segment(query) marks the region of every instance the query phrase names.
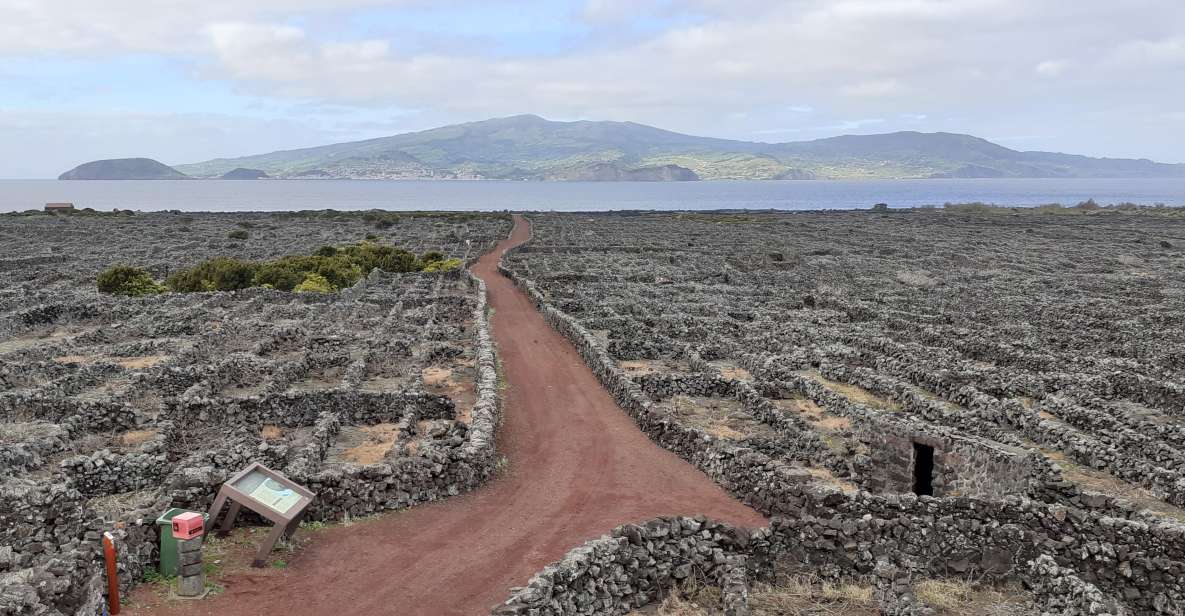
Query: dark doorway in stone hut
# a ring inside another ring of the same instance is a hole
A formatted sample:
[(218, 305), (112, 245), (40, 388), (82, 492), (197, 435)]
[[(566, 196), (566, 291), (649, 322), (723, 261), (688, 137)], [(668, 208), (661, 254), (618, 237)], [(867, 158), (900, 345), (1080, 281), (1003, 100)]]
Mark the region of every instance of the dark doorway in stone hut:
[(914, 465), (913, 492), (918, 495), (933, 496), (933, 488), (934, 450), (931, 446), (915, 442), (913, 443), (914, 451)]

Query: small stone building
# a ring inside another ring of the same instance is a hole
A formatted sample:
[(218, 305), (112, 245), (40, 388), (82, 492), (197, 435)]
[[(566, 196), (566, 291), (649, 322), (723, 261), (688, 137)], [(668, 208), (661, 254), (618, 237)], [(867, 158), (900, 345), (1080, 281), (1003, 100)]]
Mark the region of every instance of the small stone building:
[(912, 431), (883, 425), (861, 431), (859, 438), (868, 448), (871, 463), (865, 487), (875, 493), (911, 493), (941, 497), (959, 496), (992, 499), (998, 499), (1011, 495), (1025, 495), (1035, 488), (1034, 481), (1039, 482), (1039, 469), (1035, 467), (1028, 451), (981, 438), (958, 435)]
[(65, 202), (60, 202), (58, 203), (46, 203), (44, 209), (47, 212), (55, 213), (60, 212), (67, 212), (74, 211), (75, 207), (73, 203)]

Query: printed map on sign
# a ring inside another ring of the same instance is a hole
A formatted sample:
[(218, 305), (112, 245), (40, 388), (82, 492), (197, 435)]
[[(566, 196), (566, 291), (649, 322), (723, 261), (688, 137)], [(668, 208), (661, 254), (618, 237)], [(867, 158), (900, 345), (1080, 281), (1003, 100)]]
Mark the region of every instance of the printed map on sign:
[(292, 508), (300, 499), (300, 495), (273, 479), (268, 478), (263, 481), (253, 490), (248, 494), (253, 498), (282, 514)]

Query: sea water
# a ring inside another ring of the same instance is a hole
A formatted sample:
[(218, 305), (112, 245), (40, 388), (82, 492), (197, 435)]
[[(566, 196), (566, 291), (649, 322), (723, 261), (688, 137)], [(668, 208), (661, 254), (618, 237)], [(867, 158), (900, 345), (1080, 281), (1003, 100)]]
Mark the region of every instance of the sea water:
[(1179, 179), (960, 179), (936, 180), (630, 182), (422, 181), (348, 180), (269, 180), (235, 181), (208, 180), (132, 181), (0, 180), (0, 211), (40, 209), (48, 202), (71, 202), (80, 208), (109, 209), (209, 211), (260, 211), (330, 209), (451, 210), (544, 210), (567, 211), (639, 210), (780, 209), (789, 210), (860, 209), (884, 202), (893, 207), (913, 207), (975, 201), (1012, 206), (1031, 206), (1049, 203), (1071, 205), (1091, 198), (1101, 204), (1125, 202), (1185, 206), (1185, 178)]

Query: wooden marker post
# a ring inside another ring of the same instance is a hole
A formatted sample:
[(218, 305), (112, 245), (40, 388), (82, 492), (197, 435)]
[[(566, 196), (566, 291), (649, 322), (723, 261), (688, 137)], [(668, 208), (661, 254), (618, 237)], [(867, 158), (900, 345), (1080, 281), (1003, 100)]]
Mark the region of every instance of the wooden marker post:
[(120, 607), (119, 586), (117, 570), (116, 551), (113, 537), (110, 532), (104, 532), (103, 537), (103, 545), (106, 564), (106, 570), (108, 581), (108, 593), (109, 613), (113, 616), (120, 614), (121, 606)]

